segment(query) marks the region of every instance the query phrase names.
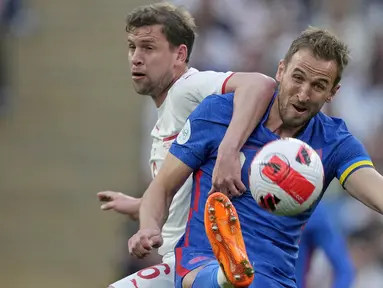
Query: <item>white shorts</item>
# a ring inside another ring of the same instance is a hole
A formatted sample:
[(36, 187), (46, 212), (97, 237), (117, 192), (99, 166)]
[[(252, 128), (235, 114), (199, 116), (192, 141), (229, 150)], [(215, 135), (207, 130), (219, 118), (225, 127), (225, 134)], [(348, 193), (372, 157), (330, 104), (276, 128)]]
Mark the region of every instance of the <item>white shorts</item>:
[(145, 268), (141, 270), (134, 274), (128, 276), (110, 285), (109, 288), (149, 288), (153, 287), (160, 288), (170, 288), (174, 287), (174, 279), (175, 259), (174, 257), (170, 258), (167, 258), (163, 263)]

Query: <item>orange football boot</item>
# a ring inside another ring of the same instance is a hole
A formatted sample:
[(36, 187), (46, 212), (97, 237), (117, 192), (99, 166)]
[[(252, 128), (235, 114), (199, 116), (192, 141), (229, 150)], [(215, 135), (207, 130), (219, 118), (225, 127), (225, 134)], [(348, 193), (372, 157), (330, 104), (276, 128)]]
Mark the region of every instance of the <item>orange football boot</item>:
[(247, 287), (252, 283), (254, 276), (254, 270), (248, 258), (237, 213), (235, 208), (227, 196), (219, 192), (215, 192), (208, 197), (205, 207), (204, 220), (206, 233), (211, 244), (214, 253), (223, 270), (227, 280), (236, 288)]

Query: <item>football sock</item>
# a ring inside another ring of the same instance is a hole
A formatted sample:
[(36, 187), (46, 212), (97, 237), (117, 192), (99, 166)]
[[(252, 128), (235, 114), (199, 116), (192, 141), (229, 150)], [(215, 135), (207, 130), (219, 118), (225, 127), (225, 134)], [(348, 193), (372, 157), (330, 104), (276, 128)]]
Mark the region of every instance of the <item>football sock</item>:
[(205, 266), (204, 268), (199, 271), (192, 285), (192, 288), (199, 288), (203, 287), (206, 288), (219, 288), (221, 287), (218, 282), (218, 272), (220, 269), (218, 262), (214, 261)]

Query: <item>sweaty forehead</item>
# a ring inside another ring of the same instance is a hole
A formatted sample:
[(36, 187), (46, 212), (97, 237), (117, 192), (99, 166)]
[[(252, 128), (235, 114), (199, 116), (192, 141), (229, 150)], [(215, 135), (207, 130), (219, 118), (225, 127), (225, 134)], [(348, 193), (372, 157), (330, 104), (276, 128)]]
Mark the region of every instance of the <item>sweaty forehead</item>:
[(312, 77), (316, 77), (327, 78), (330, 82), (334, 82), (337, 76), (338, 67), (335, 60), (324, 60), (314, 56), (312, 52), (306, 49), (303, 49), (294, 54), (291, 60), (289, 66), (291, 63), (291, 69), (299, 69), (303, 71), (307, 74)]
[(128, 33), (128, 39), (134, 42), (139, 41), (154, 41), (152, 42), (166, 40), (165, 36), (162, 31), (162, 26), (160, 25), (153, 25), (149, 26), (145, 26), (134, 28)]

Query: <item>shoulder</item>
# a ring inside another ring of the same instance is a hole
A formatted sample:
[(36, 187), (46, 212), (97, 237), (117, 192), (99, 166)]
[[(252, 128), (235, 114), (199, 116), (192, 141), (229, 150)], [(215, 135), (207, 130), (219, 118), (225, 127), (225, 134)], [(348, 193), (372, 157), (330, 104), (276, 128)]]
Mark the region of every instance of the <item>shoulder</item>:
[(331, 117), (321, 112), (319, 112), (315, 117), (315, 128), (316, 132), (320, 134), (323, 138), (326, 143), (336, 142), (340, 143), (347, 139), (353, 135), (350, 133), (344, 120), (340, 118), (335, 117)]
[(231, 72), (219, 72), (211, 70), (207, 71), (200, 71), (196, 70), (198, 69), (190, 68), (187, 73), (186, 73), (178, 80), (179, 84), (185, 87), (196, 86), (201, 88), (205, 88), (205, 86), (216, 87), (218, 83), (219, 84), (222, 84), (223, 81), (235, 73)]
[(338, 159), (340, 162), (345, 156), (350, 157), (353, 155), (368, 155), (363, 145), (348, 129), (345, 121), (340, 118), (334, 117), (330, 117), (322, 113), (318, 116), (319, 130), (316, 126), (316, 134), (320, 136), (326, 146), (332, 147), (333, 158)]
[(320, 124), (333, 131), (346, 132), (348, 132), (349, 134), (347, 126), (344, 120), (340, 118), (335, 117), (331, 117), (321, 112), (319, 112), (316, 116), (317, 120)]
[(230, 72), (202, 71), (198, 71), (197, 69), (191, 68), (181, 77), (176, 81), (169, 91), (169, 96), (178, 99), (201, 99), (201, 97), (206, 97), (205, 93), (211, 94), (216, 93), (221, 94), (226, 79), (227, 79), (234, 73)]
[[(196, 69), (192, 68), (191, 68), (175, 82), (169, 90), (168, 95), (168, 97), (176, 97), (182, 95), (186, 92), (187, 93), (196, 93), (198, 89), (197, 90), (198, 81), (201, 81), (199, 75), (201, 72)], [(190, 89), (193, 88), (195, 89)]]
[(229, 93), (221, 95), (214, 94), (209, 96), (205, 98), (197, 108), (192, 113), (190, 118), (194, 119), (205, 120), (211, 122), (222, 124), (228, 124), (231, 119), (233, 111), (233, 103), (234, 93)]

